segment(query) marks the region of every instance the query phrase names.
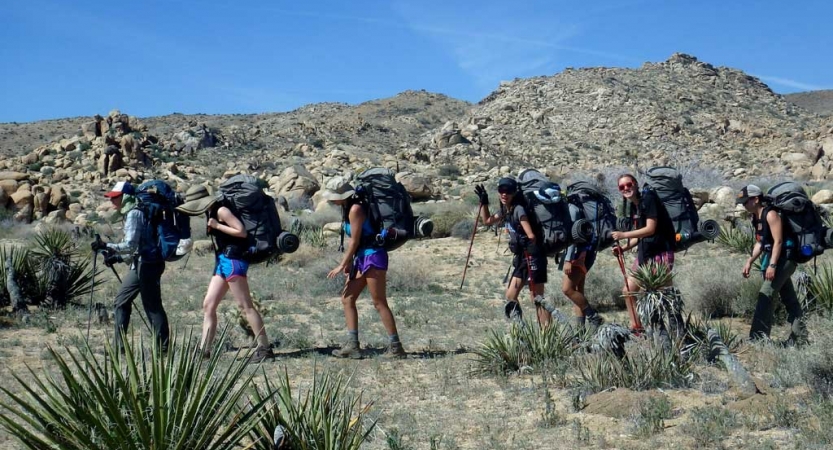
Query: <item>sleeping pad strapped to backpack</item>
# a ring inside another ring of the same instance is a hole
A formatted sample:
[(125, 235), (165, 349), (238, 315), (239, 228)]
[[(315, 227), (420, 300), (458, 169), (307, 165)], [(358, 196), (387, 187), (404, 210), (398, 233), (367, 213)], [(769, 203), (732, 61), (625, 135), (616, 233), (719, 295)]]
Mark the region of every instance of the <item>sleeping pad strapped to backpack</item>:
[(518, 179), (521, 190), (527, 205), (527, 214), (534, 228), (541, 232), (542, 239), (540, 243), (546, 256), (555, 256), (571, 244), (576, 243), (581, 244), (589, 242), (592, 238), (593, 231), (591, 222), (583, 219), (573, 220), (570, 215), (568, 201), (561, 194), (560, 186), (552, 181), (535, 169), (526, 169), (519, 173)]
[(772, 207), (778, 211), (786, 224), (785, 230), (786, 252), (788, 258), (799, 263), (804, 263), (823, 253), (826, 248), (833, 248), (833, 230), (825, 225), (818, 208), (809, 198), (804, 190), (797, 182), (782, 182), (769, 189), (766, 194), (767, 199), (771, 202)]
[(384, 168), (371, 168), (364, 171), (357, 176), (355, 189), (356, 195), (369, 207), (368, 216), (372, 225), (377, 232), (374, 245), (383, 247), (388, 251), (392, 251), (400, 247), (411, 238), (430, 236), (433, 230), (433, 223), (429, 218), (415, 217), (411, 205), (411, 198), (404, 186), (395, 179), (395, 174), (392, 170)]
[(183, 213), (176, 211), (176, 207), (182, 204), (183, 200), (168, 184), (161, 180), (150, 180), (140, 184), (136, 190), (137, 208), (143, 211), (148, 222), (154, 229), (154, 233), (158, 241), (157, 246), (164, 261), (177, 261), (190, 250), (191, 242), (190, 218)]
[(582, 218), (592, 223), (594, 236), (590, 242), (596, 251), (605, 249), (613, 245), (612, 232), (617, 230), (617, 219), (614, 207), (607, 195), (593, 183), (586, 181), (577, 181), (567, 186), (567, 194), (568, 204), (576, 206), (577, 218)]
[(657, 166), (649, 169), (646, 173), (646, 181), (643, 188), (643, 195), (645, 190), (651, 190), (656, 193), (666, 209), (670, 217), (674, 227), (676, 238), (674, 250), (679, 251), (686, 250), (694, 244), (709, 240), (714, 240), (719, 235), (720, 229), (719, 224), (711, 219), (700, 222), (698, 213), (689, 190), (683, 185), (682, 176), (676, 168), (665, 166)]
[(252, 264), (268, 261), (282, 253), (293, 253), (299, 247), (299, 240), (296, 235), (282, 230), (280, 219), (274, 199), (265, 193), (261, 187), (258, 179), (252, 176), (240, 174), (232, 177), (219, 186), (219, 196), (222, 205), (228, 207), (231, 211), (243, 224), (247, 232), (248, 247), (243, 256), (244, 260)]

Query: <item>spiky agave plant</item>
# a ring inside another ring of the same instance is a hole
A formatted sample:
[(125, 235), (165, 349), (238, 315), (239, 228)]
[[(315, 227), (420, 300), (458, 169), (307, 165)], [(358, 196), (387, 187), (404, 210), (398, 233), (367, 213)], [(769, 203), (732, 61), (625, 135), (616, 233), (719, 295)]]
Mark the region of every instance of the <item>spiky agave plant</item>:
[(746, 255), (750, 254), (755, 241), (754, 235), (751, 230), (745, 227), (729, 227), (721, 226), (720, 233), (717, 239), (717, 242), (732, 252)]
[(42, 303), (49, 307), (56, 308), (64, 307), (75, 298), (88, 294), (98, 281), (96, 278), (101, 272), (93, 274), (90, 260), (82, 257), (78, 242), (72, 239), (68, 233), (59, 229), (47, 229), (36, 234), (29, 250), (32, 265), (37, 274), (37, 289), (40, 293), (34, 300), (38, 303)]
[(259, 421), (272, 397), (269, 393), (262, 394), (259, 401), (246, 398), (255, 372), (247, 373), (247, 358), (239, 358), (228, 362), (216, 356), (204, 361), (195, 339), (187, 334), (176, 340), (165, 355), (141, 344), (135, 348), (125, 339), (125, 355), (119, 355), (108, 343), (105, 356), (96, 356), (87, 342), (81, 348), (48, 349), (49, 358), (58, 370), (55, 374), (29, 368), (27, 374), (13, 374), (17, 387), (0, 386), (5, 398), (0, 401), (0, 426), (18, 439), (28, 449), (59, 448), (63, 450), (147, 449), (168, 450), (229, 450), (239, 448)]
[(631, 274), (643, 290), (635, 294), (637, 298), (637, 311), (642, 322), (655, 329), (662, 330), (667, 330), (674, 336), (678, 338), (682, 337), (683, 326), (682, 313), (684, 305), (682, 296), (678, 289), (671, 286), (674, 276), (668, 265), (651, 263), (640, 266)]
[(492, 330), (480, 347), (474, 351), (475, 361), (473, 372), (477, 374), (499, 374), (516, 373), (526, 370), (538, 370), (556, 362), (570, 357), (581, 347), (584, 334), (563, 323), (555, 321), (549, 325), (542, 328), (531, 325), (513, 323), (508, 333)]
[(819, 265), (815, 273), (811, 278), (807, 286), (808, 293), (807, 298), (812, 299), (812, 303), (807, 306), (826, 315), (833, 313), (833, 265), (825, 263)]
[(259, 403), (274, 396), (268, 403), (267, 414), (261, 417), (257, 427), (252, 430), (253, 448), (257, 450), (272, 450), (278, 440), (283, 439), (284, 446), (279, 448), (290, 448), (300, 450), (358, 450), (369, 437), (376, 424), (376, 420), (367, 417), (373, 402), (363, 403), (361, 393), (355, 396), (348, 393), (346, 388), (350, 381), (349, 377), (314, 370), (311, 386), (303, 394), (300, 389), (295, 397), (285, 367), (283, 373), (272, 377), (265, 374), (263, 384), (254, 386), (251, 393), (252, 403)]

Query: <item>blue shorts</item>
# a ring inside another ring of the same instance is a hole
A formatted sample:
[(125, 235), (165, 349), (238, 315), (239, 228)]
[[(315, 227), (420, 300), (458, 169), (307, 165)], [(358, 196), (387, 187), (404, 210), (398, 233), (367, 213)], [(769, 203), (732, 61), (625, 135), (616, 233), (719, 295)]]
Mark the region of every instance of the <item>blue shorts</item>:
[(247, 277), (248, 267), (249, 269), (249, 263), (245, 261), (236, 259), (231, 259), (221, 253), (218, 257), (215, 267), (214, 275), (222, 276), (227, 282), (237, 277)]

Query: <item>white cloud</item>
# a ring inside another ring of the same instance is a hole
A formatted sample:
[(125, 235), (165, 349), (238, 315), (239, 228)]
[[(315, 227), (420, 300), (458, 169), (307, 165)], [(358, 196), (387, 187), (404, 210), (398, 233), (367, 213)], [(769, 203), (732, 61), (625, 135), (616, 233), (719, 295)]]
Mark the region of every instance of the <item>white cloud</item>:
[(578, 25), (560, 20), (552, 14), (541, 13), (535, 8), (524, 8), (516, 4), (506, 4), (469, 8), (455, 8), (446, 4), (417, 2), (398, 2), (394, 8), (410, 29), (433, 40), (454, 59), (461, 70), (472, 76), (480, 89), (493, 89), (501, 80), (553, 73), (564, 65), (559, 55), (565, 52), (581, 54), (622, 62), (635, 62), (626, 56), (567, 44), (580, 35), (581, 29)]
[(830, 89), (830, 87), (821, 86), (802, 82), (800, 81), (782, 77), (763, 75), (752, 75), (770, 84), (774, 84), (804, 91), (808, 91)]

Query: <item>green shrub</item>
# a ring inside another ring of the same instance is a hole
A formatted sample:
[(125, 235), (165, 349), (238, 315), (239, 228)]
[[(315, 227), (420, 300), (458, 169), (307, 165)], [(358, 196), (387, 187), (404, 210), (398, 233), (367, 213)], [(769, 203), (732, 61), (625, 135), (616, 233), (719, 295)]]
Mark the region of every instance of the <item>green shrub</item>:
[(483, 344), (474, 351), (474, 373), (481, 374), (501, 374), (516, 373), (526, 370), (545, 370), (570, 358), (578, 348), (577, 334), (568, 326), (554, 321), (550, 326), (542, 328), (529, 324), (520, 325), (513, 323), (508, 333), (491, 330)]
[(313, 373), (312, 385), (306, 392), (293, 395), (288, 375), (285, 369), (283, 373), (276, 376), (266, 376), (262, 386), (254, 386), (252, 397), (254, 404), (268, 402), (272, 404), (265, 415), (261, 416), (256, 428), (252, 430), (251, 437), (255, 444), (253, 448), (257, 450), (273, 450), (272, 439), (262, 439), (263, 436), (273, 436), (276, 427), (281, 427), (288, 444), (284, 448), (307, 450), (358, 450), (367, 439), (375, 427), (376, 421), (367, 417), (372, 403), (362, 404), (362, 395), (352, 396), (346, 390), (351, 379), (338, 375)]
[(434, 225), (432, 237), (439, 238), (451, 236), (452, 229), (459, 223), (465, 221), (471, 221), (477, 215), (476, 211), (472, 211), (469, 207), (461, 204), (457, 204), (453, 206), (445, 207), (434, 212), (430, 217)]
[(727, 438), (738, 422), (736, 414), (729, 410), (717, 405), (692, 408), (688, 421), (681, 425), (681, 429), (683, 433), (693, 438), (696, 448), (716, 448), (723, 440)]
[(686, 357), (678, 350), (666, 351), (659, 346), (641, 343), (628, 348), (625, 358), (620, 359), (608, 352), (590, 354), (578, 359), (575, 366), (579, 373), (575, 383), (580, 387), (590, 392), (599, 392), (606, 389), (617, 387), (635, 390), (644, 390), (656, 388), (668, 388), (689, 387), (695, 379), (693, 360)]
[(97, 358), (88, 344), (81, 348), (65, 348), (66, 357), (51, 348), (47, 349), (49, 358), (58, 368), (58, 376), (48, 376), (30, 369), (26, 380), (15, 373), (13, 377), (25, 394), (19, 395), (4, 386), (0, 388), (9, 398), (0, 404), (5, 411), (0, 417), (0, 425), (21, 441), (27, 448), (96, 449), (136, 448), (173, 449), (235, 449), (251, 433), (271, 400), (272, 394), (265, 395), (258, 401), (245, 403), (254, 372), (247, 375), (247, 359), (234, 360), (227, 368), (221, 365), (217, 355), (206, 361), (190, 336), (182, 336), (165, 355), (141, 345), (134, 350), (126, 341), (126, 354), (122, 356), (107, 343), (105, 358)]
[(732, 228), (721, 226), (720, 233), (717, 239), (717, 242), (732, 252), (746, 255), (750, 255), (755, 242), (755, 238), (754, 235), (750, 229), (746, 227), (740, 227)]
[(808, 297), (811, 301), (810, 307), (826, 315), (833, 315), (833, 264), (825, 263), (818, 266), (815, 275), (812, 276), (808, 287)]
[(634, 431), (635, 435), (643, 438), (652, 436), (664, 430), (665, 426), (665, 420), (673, 418), (671, 404), (666, 396), (661, 397), (650, 397), (644, 402), (639, 405), (639, 409), (632, 418)]

